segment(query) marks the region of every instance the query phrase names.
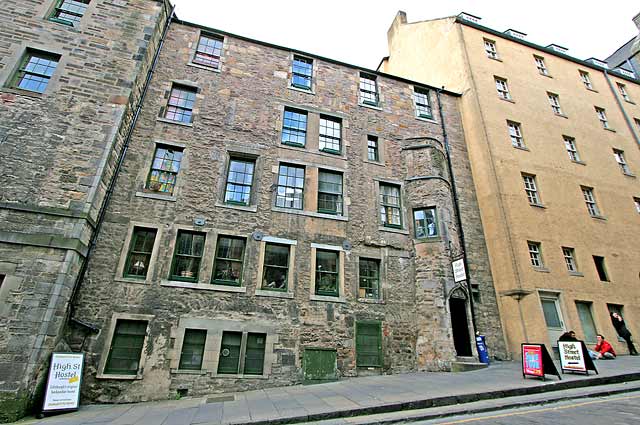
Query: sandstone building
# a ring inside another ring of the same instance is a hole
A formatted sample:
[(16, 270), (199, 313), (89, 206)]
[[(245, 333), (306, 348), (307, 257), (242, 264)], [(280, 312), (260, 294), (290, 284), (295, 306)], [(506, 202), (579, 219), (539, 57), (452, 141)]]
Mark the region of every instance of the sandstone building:
[(399, 12), (388, 31), (389, 55), (379, 67), (386, 72), (431, 84), (444, 84), (447, 89), (462, 93), (461, 110), (466, 141), (489, 252), (493, 276), (509, 350), (517, 358), (522, 342), (544, 342), (555, 347), (559, 334), (572, 328), (589, 343), (595, 342), (596, 333), (602, 333), (614, 342), (615, 349), (626, 354), (626, 345), (618, 341), (609, 317), (611, 311), (622, 311), (633, 334), (638, 335), (640, 319), (640, 245), (636, 242), (640, 231), (640, 191), (637, 176), (640, 171), (640, 88), (637, 71), (622, 60), (610, 69), (605, 62), (595, 59), (577, 60), (559, 45), (541, 46), (528, 41), (524, 33), (511, 29), (501, 32), (482, 26), (479, 18), (465, 13), (453, 17), (410, 23), (403, 12)]
[[(0, 215), (0, 391), (14, 416), (34, 397), (51, 350), (70, 349), (86, 353), (82, 400), (116, 402), (165, 398), (175, 393), (201, 394), (330, 379), (369, 373), (394, 373), (413, 370), (448, 370), (456, 358), (474, 355), (473, 331), (485, 332), (493, 354), (504, 358), (506, 351), (459, 111), (460, 96), (455, 92), (169, 18), (170, 4), (148, 0), (41, 0), (38, 8), (10, 0), (11, 20), (2, 21), (0, 60), (0, 154), (3, 158)], [(450, 262), (463, 258), (469, 279), (455, 282)]]

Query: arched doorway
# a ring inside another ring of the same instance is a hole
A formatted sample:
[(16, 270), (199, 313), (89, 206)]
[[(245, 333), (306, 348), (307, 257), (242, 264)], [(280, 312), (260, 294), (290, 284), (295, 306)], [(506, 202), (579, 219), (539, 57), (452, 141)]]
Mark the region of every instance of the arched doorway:
[(470, 340), (467, 311), (467, 297), (465, 292), (462, 289), (458, 288), (453, 291), (449, 299), (449, 303), (454, 344), (457, 356), (461, 356), (468, 357), (472, 356), (472, 352)]

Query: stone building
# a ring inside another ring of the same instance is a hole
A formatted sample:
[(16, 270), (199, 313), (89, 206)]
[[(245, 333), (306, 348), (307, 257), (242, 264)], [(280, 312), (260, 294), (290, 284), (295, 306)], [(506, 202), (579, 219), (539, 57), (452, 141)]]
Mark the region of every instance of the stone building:
[(640, 12), (632, 19), (638, 29), (639, 33), (609, 56), (605, 61), (609, 68), (616, 69), (636, 75), (640, 75)]
[[(487, 335), (493, 355), (505, 356), (505, 348), (458, 108), (459, 94), (317, 56), (176, 20), (170, 26), (82, 286), (75, 302), (73, 319), (99, 331), (91, 334), (71, 322), (66, 335), (71, 348), (86, 352), (83, 400), (117, 402), (166, 398), (173, 394), (199, 394), (250, 389), (367, 374), (450, 369), (455, 359), (474, 355), (473, 326)], [(470, 281), (454, 282), (451, 263), (465, 254)]]
[(3, 12), (0, 17), (0, 422), (21, 416), (43, 382), (50, 353), (56, 346), (64, 348), (60, 340), (74, 286), (82, 268), (123, 143), (169, 11), (166, 3), (148, 0), (43, 0), (29, 1), (7, 0), (2, 2)]
[(573, 329), (588, 343), (594, 343), (597, 332), (606, 335), (618, 352), (627, 353), (626, 343), (617, 339), (609, 312), (622, 311), (633, 334), (638, 335), (640, 318), (640, 245), (636, 242), (640, 231), (640, 192), (636, 175), (640, 170), (640, 86), (637, 71), (618, 59), (612, 67), (594, 58), (579, 61), (560, 45), (541, 46), (528, 40), (525, 33), (511, 29), (501, 32), (482, 25), (479, 18), (465, 13), (452, 17), (409, 23), (404, 12), (399, 12), (388, 31), (390, 57), (383, 60), (380, 68), (386, 72), (431, 84), (444, 84), (449, 89), (461, 93), (461, 113), (472, 171), (491, 262), (491, 266), (509, 350), (517, 359), (522, 342), (545, 342), (553, 347), (563, 331)]

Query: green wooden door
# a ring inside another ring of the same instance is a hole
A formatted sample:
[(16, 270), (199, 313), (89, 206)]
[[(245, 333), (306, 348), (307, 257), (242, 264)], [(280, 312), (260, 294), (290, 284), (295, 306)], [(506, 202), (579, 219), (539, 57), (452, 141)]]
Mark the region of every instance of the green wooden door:
[(309, 348), (305, 348), (303, 356), (303, 365), (304, 381), (308, 383), (310, 382), (331, 381), (337, 379), (337, 353), (335, 349)]
[(357, 367), (382, 367), (382, 352), (381, 329), (381, 322), (366, 321), (368, 322), (356, 322), (356, 363)]

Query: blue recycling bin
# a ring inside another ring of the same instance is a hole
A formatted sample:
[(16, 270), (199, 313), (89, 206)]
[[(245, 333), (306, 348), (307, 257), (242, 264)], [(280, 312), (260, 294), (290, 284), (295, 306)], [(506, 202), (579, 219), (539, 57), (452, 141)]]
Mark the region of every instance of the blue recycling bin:
[(488, 365), (490, 363), (484, 335), (477, 335), (476, 338), (476, 344), (479, 357), (479, 361)]

